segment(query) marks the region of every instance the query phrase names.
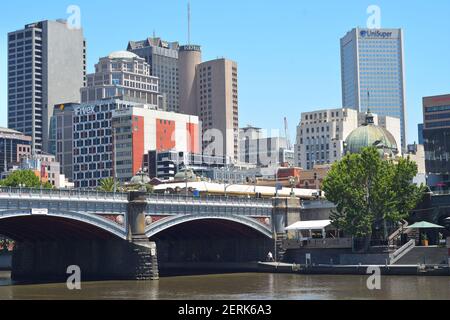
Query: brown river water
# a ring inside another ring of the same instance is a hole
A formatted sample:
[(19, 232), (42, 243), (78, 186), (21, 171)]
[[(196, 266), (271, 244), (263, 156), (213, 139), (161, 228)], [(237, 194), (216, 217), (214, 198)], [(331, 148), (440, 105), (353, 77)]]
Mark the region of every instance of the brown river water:
[(426, 300), (431, 299), (450, 300), (450, 277), (385, 276), (381, 277), (381, 290), (369, 290), (366, 285), (368, 277), (362, 276), (344, 276), (277, 274), (269, 274), (259, 273), (172, 277), (162, 278), (158, 281), (138, 282), (121, 281), (101, 282), (82, 282), (81, 290), (73, 291), (68, 290), (66, 284), (49, 284), (29, 285), (13, 284), (7, 272), (0, 272), (0, 300), (30, 299), (49, 300), (92, 300), (96, 299), (119, 300), (223, 300), (312, 300), (385, 299), (406, 300), (415, 299)]

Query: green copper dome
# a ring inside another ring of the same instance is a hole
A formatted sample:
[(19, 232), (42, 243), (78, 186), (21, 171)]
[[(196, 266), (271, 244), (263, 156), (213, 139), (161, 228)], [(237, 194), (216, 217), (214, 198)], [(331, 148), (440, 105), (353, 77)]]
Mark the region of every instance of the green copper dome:
[(398, 148), (395, 139), (391, 133), (382, 127), (374, 125), (373, 116), (369, 111), (366, 116), (366, 123), (362, 126), (354, 130), (347, 138), (345, 144), (345, 153), (360, 153), (364, 148), (373, 146), (379, 149), (380, 155), (388, 154), (390, 156), (395, 156), (398, 152)]

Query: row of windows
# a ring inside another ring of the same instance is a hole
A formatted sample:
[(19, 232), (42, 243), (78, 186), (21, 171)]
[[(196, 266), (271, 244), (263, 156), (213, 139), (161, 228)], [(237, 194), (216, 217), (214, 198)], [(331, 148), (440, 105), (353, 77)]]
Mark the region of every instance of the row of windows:
[(425, 112), (434, 112), (449, 111), (450, 109), (450, 105), (443, 105), (441, 106), (435, 106), (427, 107), (425, 108)]

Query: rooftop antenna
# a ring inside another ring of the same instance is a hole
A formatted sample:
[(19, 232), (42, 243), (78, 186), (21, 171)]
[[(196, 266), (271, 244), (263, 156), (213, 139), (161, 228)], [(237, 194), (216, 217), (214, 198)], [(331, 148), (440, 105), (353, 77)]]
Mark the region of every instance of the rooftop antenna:
[(188, 1), (188, 45), (192, 44), (191, 43), (191, 8), (190, 1)]
[(153, 30), (153, 37), (155, 40), (156, 36), (156, 32), (157, 31)]

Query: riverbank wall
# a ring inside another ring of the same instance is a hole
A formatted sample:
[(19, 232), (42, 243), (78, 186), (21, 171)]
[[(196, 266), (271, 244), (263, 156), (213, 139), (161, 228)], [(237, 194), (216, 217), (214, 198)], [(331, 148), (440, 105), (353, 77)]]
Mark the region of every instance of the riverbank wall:
[(266, 263), (261, 262), (259, 265), (259, 272), (276, 273), (305, 274), (314, 275), (367, 275), (373, 274), (376, 268), (379, 270), (381, 275), (412, 276), (450, 276), (450, 269), (449, 265), (301, 265), (281, 263)]

